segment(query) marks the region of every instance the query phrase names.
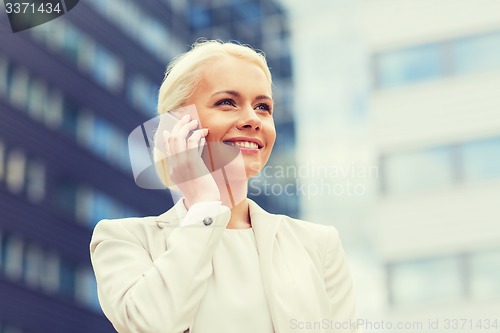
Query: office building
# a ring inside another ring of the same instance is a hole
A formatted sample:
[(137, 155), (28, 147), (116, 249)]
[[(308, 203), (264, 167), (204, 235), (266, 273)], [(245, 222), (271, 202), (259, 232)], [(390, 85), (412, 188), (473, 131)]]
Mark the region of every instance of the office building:
[(431, 319), (459, 318), (472, 319), (466, 325), (479, 323), (474, 319), (496, 319), (500, 305), (500, 212), (498, 202), (500, 195), (500, 79), (500, 34), (499, 3), (495, 1), (447, 1), (437, 4), (432, 1), (404, 2), (385, 0), (366, 5), (365, 30), (372, 60), (373, 90), (368, 100), (380, 170), (380, 188), (374, 218), (378, 253), (385, 269), (387, 310), (385, 319), (400, 319), (404, 318)]
[[(201, 2), (175, 1), (90, 0), (81, 2), (67, 15), (35, 28), (14, 34), (10, 32), (6, 16), (1, 17), (0, 56), (0, 333), (85, 333), (114, 332), (113, 328), (102, 313), (97, 302), (95, 281), (90, 264), (88, 247), (93, 227), (99, 219), (160, 214), (173, 204), (169, 192), (142, 189), (137, 187), (132, 176), (127, 145), (128, 134), (137, 126), (156, 115), (157, 92), (167, 63), (175, 56), (184, 51), (199, 37), (234, 39), (268, 51), (268, 58), (275, 79), (277, 107), (276, 126), (282, 137), (277, 144), (277, 154), (272, 163), (293, 163), (294, 126), (290, 111), (292, 80), (286, 15), (274, 1)], [(292, 215), (298, 214), (294, 201), (255, 195), (256, 200), (268, 209)]]

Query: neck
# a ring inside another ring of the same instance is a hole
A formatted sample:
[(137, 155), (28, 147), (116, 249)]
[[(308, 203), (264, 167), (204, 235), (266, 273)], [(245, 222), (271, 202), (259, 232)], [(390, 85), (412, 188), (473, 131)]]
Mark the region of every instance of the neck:
[(252, 227), (250, 219), (249, 208), (249, 204), (247, 198), (235, 206), (231, 208), (231, 217), (229, 222), (227, 226), (228, 229), (244, 229)]
[(217, 182), (221, 196), (221, 200), (223, 204), (231, 209), (231, 218), (226, 228), (232, 229), (245, 228), (251, 228), (251, 223), (249, 213), (249, 206), (247, 198), (248, 183), (246, 179), (239, 181), (231, 181), (230, 186), (224, 182)]

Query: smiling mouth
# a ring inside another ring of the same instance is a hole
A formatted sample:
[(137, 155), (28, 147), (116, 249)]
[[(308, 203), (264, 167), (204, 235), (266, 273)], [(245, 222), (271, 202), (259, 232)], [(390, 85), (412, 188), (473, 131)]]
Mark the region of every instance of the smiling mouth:
[(227, 145), (239, 148), (248, 149), (259, 149), (263, 147), (261, 146), (254, 142), (244, 141), (224, 141), (223, 143)]

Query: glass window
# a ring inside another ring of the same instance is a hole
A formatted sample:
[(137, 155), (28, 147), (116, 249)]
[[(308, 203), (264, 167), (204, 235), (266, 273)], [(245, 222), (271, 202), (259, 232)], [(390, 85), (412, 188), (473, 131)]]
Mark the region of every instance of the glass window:
[(447, 258), (436, 258), (393, 264), (390, 269), (390, 287), (394, 303), (399, 304), (411, 304), (426, 303), (436, 301), (440, 301), (455, 300), (461, 298), (464, 294), (464, 288), (462, 279), (461, 263), (458, 257), (451, 257)]
[(115, 127), (112, 127), (109, 134), (109, 138), (107, 150), (107, 156), (108, 160), (111, 164), (119, 167), (128, 172), (130, 164), (128, 156), (127, 138), (123, 132)]
[(487, 179), (495, 177), (500, 177), (500, 137), (486, 139), (470, 142), (463, 144), (462, 149), (463, 176), (466, 181), (471, 181)]
[(292, 76), (292, 67), (291, 60), (290, 56), (285, 56), (287, 57), (282, 57), (279, 61), (279, 68), (280, 66), (279, 76), (284, 78), (288, 78)]
[(4, 270), (4, 267), (6, 251), (6, 236), (7, 238), (6, 232), (5, 234), (1, 228), (0, 231), (0, 272), (1, 274)]
[(500, 32), (470, 37), (456, 40), (452, 42), (451, 47), (453, 63), (453, 71), (459, 74), (478, 71), (491, 70), (500, 70)]
[(7, 235), (4, 239), (5, 244), (4, 247), (4, 274), (8, 277), (12, 279), (17, 280), (22, 277), (23, 259), (23, 249), (24, 245), (21, 239), (15, 236), (11, 235)]
[(9, 85), (8, 81), (9, 73), (9, 64), (8, 59), (2, 56), (0, 56), (0, 95), (3, 96), (7, 95)]
[(29, 76), (27, 71), (23, 68), (15, 68), (13, 72), (12, 79), (12, 83), (10, 87), (10, 100), (12, 104), (20, 108), (25, 108), (28, 99), (29, 83)]
[(23, 152), (19, 150), (12, 150), (8, 155), (7, 161), (6, 176), (6, 180), (9, 190), (13, 192), (18, 194), (23, 190), (25, 182), (25, 170), (26, 158)]
[(90, 222), (95, 224), (102, 219), (109, 218), (117, 218), (116, 210), (116, 206), (110, 197), (102, 193), (96, 192), (94, 190), (91, 205), (91, 217)]
[(37, 79), (33, 79), (29, 89), (28, 110), (29, 114), (36, 120), (42, 120), (46, 110), (49, 108), (48, 95), (48, 89), (43, 81)]
[(43, 258), (43, 262), (41, 280), (41, 285), (44, 290), (50, 293), (56, 292), (59, 288), (60, 263), (59, 255), (50, 252), (46, 252)]
[(132, 104), (149, 116), (155, 116), (157, 113), (157, 106), (158, 92), (159, 86), (138, 75), (131, 77), (128, 83), (128, 95), (131, 100)]
[(1, 140), (0, 143), (0, 181), (3, 180), (3, 179), (5, 175), (5, 161), (6, 149), (5, 145)]
[[(34, 35), (39, 37), (41, 41), (46, 43), (51, 50), (55, 52), (60, 51), (65, 42), (65, 36), (66, 36), (65, 32), (68, 23), (62, 20), (54, 20), (49, 23), (50, 27), (50, 33), (46, 33), (34, 34)], [(34, 30), (39, 30), (37, 29), (31, 29)]]
[[(81, 47), (79, 51), (78, 56), (77, 63), (79, 68), (85, 72), (90, 72), (95, 53), (96, 48), (96, 44), (93, 40), (89, 39), (85, 39), (81, 41)], [(104, 2), (106, 1), (102, 1), (100, 2)]]
[(75, 292), (76, 288), (75, 289), (76, 275), (76, 265), (68, 260), (60, 260), (59, 279), (59, 291), (63, 294), (72, 298), (76, 297), (75, 296)]
[(73, 138), (76, 138), (78, 131), (79, 110), (78, 106), (66, 100), (63, 107), (62, 113), (62, 121), (61, 130), (69, 136)]
[(107, 156), (109, 141), (109, 135), (111, 131), (111, 127), (109, 123), (101, 118), (94, 118), (94, 122), (92, 142), (92, 148), (102, 157), (106, 158)]
[(92, 68), (91, 73), (98, 82), (102, 84), (106, 87), (114, 91), (118, 91), (121, 87), (123, 79), (123, 66), (122, 62), (108, 51), (101, 46), (97, 46), (94, 51), (94, 55), (93, 64)]
[(250, 21), (259, 20), (262, 16), (261, 7), (259, 3), (257, 2), (245, 2), (243, 3), (234, 5), (234, 9), (238, 12), (240, 16), (244, 18), (245, 21)]
[(41, 202), (45, 195), (46, 178), (45, 180), (45, 165), (38, 161), (30, 161), (28, 166), (27, 179), (27, 194), (29, 199), (34, 202)]
[(100, 13), (113, 22), (128, 35), (157, 57), (163, 62), (170, 57), (182, 52), (183, 48), (179, 52), (177, 40), (172, 36), (166, 26), (160, 21), (154, 19), (148, 14), (144, 12), (141, 7), (134, 2), (129, 0), (110, 0), (106, 1), (96, 0), (92, 0), (87, 2), (92, 6)]
[(89, 187), (85, 186), (79, 186), (76, 193), (77, 197), (76, 201), (79, 203), (76, 206), (76, 215), (77, 221), (87, 225), (91, 218), (91, 209), (93, 192)]
[(69, 180), (65, 179), (61, 179), (59, 182), (56, 193), (55, 201), (56, 205), (66, 212), (71, 216), (75, 216), (76, 212), (76, 194), (77, 188), (75, 184)]
[(206, 8), (205, 7), (193, 5), (190, 11), (189, 18), (192, 26), (196, 29), (202, 29), (207, 27), (210, 26), (211, 22), (210, 16)]
[(177, 12), (181, 13), (185, 12), (188, 5), (188, 2), (183, 0), (161, 0), (169, 6), (172, 6)]
[(62, 46), (62, 53), (66, 58), (74, 63), (77, 63), (79, 57), (78, 56), (80, 50), (81, 44), (85, 38), (84, 38), (82, 34), (69, 24), (64, 24), (64, 28), (62, 30), (62, 44), (59, 46)]
[(90, 147), (90, 143), (92, 139), (92, 131), (93, 127), (94, 119), (93, 113), (89, 111), (84, 109), (79, 112), (77, 118), (77, 123), (76, 134), (77, 140), (81, 145), (86, 147)]
[[(124, 74), (124, 67), (120, 59), (110, 52), (103, 46), (97, 43), (90, 37), (66, 21), (50, 21), (52, 34), (33, 33), (33, 37), (46, 44), (53, 52), (59, 52), (67, 59), (75, 64), (82, 70), (91, 76), (97, 82), (112, 91), (116, 91), (121, 88)], [(123, 24), (129, 24), (129, 21)]]
[(27, 245), (24, 258), (24, 278), (27, 284), (31, 286), (37, 288), (40, 284), (40, 280), (42, 273), (43, 258), (43, 254), (40, 248), (35, 245)]
[(133, 216), (139, 216), (135, 210), (127, 208), (125, 205), (117, 201), (106, 194), (90, 188), (83, 186), (78, 189), (78, 205), (76, 213), (79, 220), (88, 225), (94, 227), (96, 223), (103, 219), (112, 219)]
[(76, 294), (76, 298), (79, 303), (83, 304), (96, 311), (100, 313), (101, 309), (99, 303), (97, 293), (97, 288), (96, 279), (94, 274), (92, 270), (87, 268), (80, 268), (77, 273)]
[(48, 99), (46, 105), (49, 105), (45, 110), (44, 114), (45, 118), (45, 124), (49, 127), (54, 129), (59, 127), (61, 125), (63, 118), (63, 97), (61, 92), (54, 90), (50, 95)]
[(143, 32), (142, 37), (144, 46), (152, 53), (158, 56), (158, 57), (162, 62), (166, 62), (165, 56), (172, 55), (171, 42), (173, 39), (170, 33), (163, 26), (160, 22), (154, 20), (149, 17), (144, 19), (139, 30)]
[(439, 147), (426, 150), (389, 155), (382, 160), (384, 189), (386, 193), (395, 193), (412, 192), (449, 186), (454, 183), (453, 161), (452, 157), (453, 151), (451, 147)]
[(90, 111), (86, 110), (81, 110), (78, 115), (76, 134), (79, 143), (92, 151), (112, 165), (117, 166), (126, 171), (130, 171), (130, 164), (128, 156), (127, 138), (124, 132), (116, 127), (106, 120), (100, 117), (96, 116)]
[(500, 294), (500, 249), (492, 250), (491, 251), (478, 253), (471, 255), (471, 291), (473, 296), (477, 298), (483, 298), (498, 297)]
[(436, 78), (444, 74), (444, 67), (442, 59), (442, 47), (438, 44), (429, 44), (400, 50), (392, 51), (380, 54), (375, 57), (375, 65), (378, 85), (382, 87), (389, 87), (399, 85), (406, 83), (415, 82)]

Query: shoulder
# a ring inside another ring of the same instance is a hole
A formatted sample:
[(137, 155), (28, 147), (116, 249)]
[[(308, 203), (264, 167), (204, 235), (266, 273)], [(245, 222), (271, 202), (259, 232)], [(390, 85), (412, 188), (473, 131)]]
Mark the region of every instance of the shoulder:
[(104, 219), (99, 221), (96, 225), (93, 232), (90, 247), (91, 245), (91, 250), (97, 246), (100, 242), (111, 239), (120, 240), (137, 243), (143, 243), (147, 242), (148, 236), (154, 229), (158, 229), (157, 224), (157, 216), (148, 216), (144, 217), (133, 217), (114, 219)]
[(337, 229), (331, 225), (325, 225), (290, 217), (285, 215), (281, 215), (281, 223), (280, 230), (283, 232), (288, 232), (293, 235), (293, 237), (301, 241), (301, 243), (310, 248), (315, 248), (323, 257), (329, 248), (334, 248), (340, 244), (340, 237)]
[(300, 219), (294, 218), (284, 215), (277, 215), (281, 217), (282, 223), (285, 227), (298, 233), (315, 237), (326, 238), (331, 237), (330, 233), (338, 234), (337, 230), (334, 226), (315, 223), (308, 221)]
[(103, 219), (99, 221), (96, 225), (94, 229), (94, 234), (96, 233), (100, 234), (101, 233), (105, 234), (109, 233), (113, 234), (115, 233), (119, 233), (122, 231), (128, 231), (141, 230), (149, 228), (157, 225), (157, 216), (148, 216), (144, 217), (133, 217), (113, 219)]

